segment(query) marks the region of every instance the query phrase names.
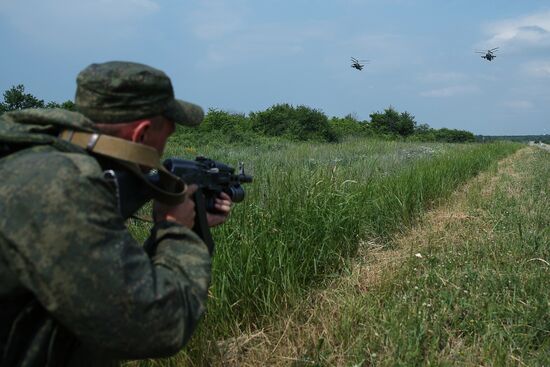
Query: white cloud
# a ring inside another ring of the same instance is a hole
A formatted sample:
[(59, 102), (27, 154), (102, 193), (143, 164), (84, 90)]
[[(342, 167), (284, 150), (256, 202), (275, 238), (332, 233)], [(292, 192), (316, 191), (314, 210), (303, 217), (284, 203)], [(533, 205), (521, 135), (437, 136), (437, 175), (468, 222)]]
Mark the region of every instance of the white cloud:
[(350, 37), (348, 35), (342, 36), (344, 40), (338, 39), (337, 42), (343, 44), (347, 49), (356, 50), (354, 57), (368, 59), (375, 58), (378, 66), (388, 66), (392, 68), (396, 65), (403, 65), (404, 61), (408, 65), (417, 64), (422, 61), (423, 56), (418, 53), (416, 49), (417, 45), (405, 36), (399, 34), (385, 33), (364, 32)]
[(504, 106), (508, 108), (519, 110), (524, 110), (531, 109), (535, 106), (534, 105), (531, 101), (525, 100), (512, 100), (504, 102)]
[(321, 37), (316, 31), (315, 27), (301, 26), (292, 26), (282, 27), (276, 24), (254, 26), (241, 30), (234, 30), (232, 34), (215, 41), (208, 42), (208, 60), (215, 64), (226, 64), (248, 62), (255, 60), (258, 62), (265, 62), (263, 60), (297, 55), (303, 52), (305, 43), (310, 40)]
[(466, 79), (467, 77), (464, 73), (452, 72), (432, 72), (419, 75), (418, 80), (422, 82), (432, 83), (447, 82), (454, 82)]
[(102, 41), (107, 42), (112, 39), (123, 38), (135, 33), (142, 19), (158, 11), (160, 7), (156, 0), (48, 0), (35, 0), (19, 1), (7, 0), (0, 3), (0, 20), (9, 25), (16, 37), (24, 36), (29, 41), (47, 46), (54, 47), (60, 44), (71, 44), (76, 46), (80, 43), (86, 43), (90, 40), (104, 37)]
[(456, 85), (454, 86), (450, 86), (442, 88), (434, 89), (427, 91), (422, 92), (419, 94), (423, 97), (433, 97), (440, 98), (451, 97), (459, 95), (464, 95), (478, 93), (480, 89), (474, 85)]
[(207, 64), (203, 63), (203, 67), (211, 67), (217, 65), (223, 65), (238, 64), (255, 60), (259, 62), (265, 62), (266, 58), (273, 59), (298, 54), (303, 51), (305, 42), (316, 39), (323, 39), (331, 33), (322, 25), (303, 22), (298, 24), (288, 23), (284, 20), (267, 22), (258, 22), (258, 14), (253, 14), (250, 9), (250, 5), (241, 0), (237, 0), (230, 3), (222, 0), (203, 0), (198, 5), (187, 17), (187, 21), (193, 34), (206, 45), (207, 53)]
[(523, 73), (529, 76), (540, 78), (550, 78), (550, 61), (532, 61), (522, 65), (522, 69)]
[(550, 10), (521, 17), (499, 21), (488, 24), (485, 28), (488, 38), (477, 46), (481, 48), (490, 48), (498, 46), (506, 47), (507, 49), (516, 51), (532, 47), (550, 47)]
[(199, 6), (189, 14), (189, 19), (193, 32), (199, 39), (212, 41), (220, 39), (230, 35), (235, 32), (243, 30), (245, 24), (244, 19), (247, 13), (243, 6), (239, 6), (238, 2), (230, 4), (221, 0), (205, 0), (200, 2)]

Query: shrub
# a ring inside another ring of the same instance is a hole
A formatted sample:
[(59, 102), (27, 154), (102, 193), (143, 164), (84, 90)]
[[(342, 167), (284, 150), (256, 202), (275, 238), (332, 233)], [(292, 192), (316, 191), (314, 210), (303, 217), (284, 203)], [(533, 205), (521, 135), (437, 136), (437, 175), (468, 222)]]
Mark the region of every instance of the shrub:
[(200, 126), (200, 130), (210, 132), (221, 132), (226, 133), (231, 132), (251, 130), (249, 120), (243, 113), (232, 113), (216, 109), (210, 108)]
[(330, 127), (339, 139), (340, 138), (351, 135), (355, 136), (360, 135), (368, 135), (369, 131), (365, 122), (358, 121), (356, 118), (351, 115), (348, 115), (343, 118), (333, 117), (329, 120)]
[(333, 142), (337, 140), (337, 136), (331, 127), (326, 116), (323, 112), (304, 106), (295, 107), (288, 104), (277, 104), (264, 111), (250, 114), (251, 124), (254, 131), (269, 136), (283, 136), (293, 140), (304, 141), (318, 141)]
[(371, 121), (370, 123), (370, 127), (379, 133), (388, 134), (393, 134), (403, 136), (409, 136), (415, 131), (416, 123), (413, 116), (407, 111), (400, 113), (390, 106), (390, 107), (384, 110), (384, 113), (377, 112), (370, 114)]
[(463, 142), (475, 142), (475, 137), (473, 133), (464, 130), (460, 130), (443, 128), (435, 131), (436, 140), (438, 141), (454, 143)]

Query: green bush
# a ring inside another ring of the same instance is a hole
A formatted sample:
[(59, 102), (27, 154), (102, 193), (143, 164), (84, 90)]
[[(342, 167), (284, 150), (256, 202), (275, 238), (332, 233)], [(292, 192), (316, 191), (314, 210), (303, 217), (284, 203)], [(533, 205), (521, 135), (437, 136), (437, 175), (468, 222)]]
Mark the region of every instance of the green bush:
[(412, 135), (408, 139), (409, 141), (438, 142), (458, 143), (473, 142), (477, 141), (473, 133), (463, 130), (449, 129), (445, 128), (439, 129), (434, 129), (430, 128), (427, 124), (422, 124), (417, 127)]
[(356, 118), (350, 115), (348, 115), (343, 118), (333, 117), (329, 120), (330, 127), (335, 134), (340, 139), (347, 136), (352, 136), (363, 135), (361, 136), (369, 135), (370, 132), (365, 122), (358, 121)]
[(379, 133), (388, 134), (392, 134), (402, 136), (408, 136), (414, 133), (416, 125), (416, 122), (413, 115), (408, 112), (404, 112), (400, 113), (390, 106), (390, 107), (384, 110), (384, 113), (377, 112), (370, 114), (371, 120), (370, 127)]
[(448, 142), (452, 143), (463, 142), (475, 142), (475, 137), (473, 133), (464, 130), (460, 130), (443, 128), (435, 131), (436, 140), (442, 142)]
[(232, 113), (216, 109), (210, 108), (200, 126), (200, 130), (210, 132), (223, 132), (225, 133), (238, 131), (242, 132), (251, 130), (249, 118), (247, 118), (243, 113)]
[(277, 104), (261, 112), (251, 113), (250, 116), (252, 129), (257, 132), (269, 136), (281, 136), (298, 141), (316, 141), (333, 142), (337, 140), (336, 133), (332, 130), (327, 117), (324, 113), (306, 106), (301, 106), (295, 107), (288, 104)]

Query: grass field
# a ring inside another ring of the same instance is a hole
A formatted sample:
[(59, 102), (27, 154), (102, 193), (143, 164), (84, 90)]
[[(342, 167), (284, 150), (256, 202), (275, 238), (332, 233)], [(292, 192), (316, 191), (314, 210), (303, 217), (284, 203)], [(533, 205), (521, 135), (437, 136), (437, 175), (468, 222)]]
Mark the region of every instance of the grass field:
[[(519, 145), (506, 143), (461, 145), (404, 143), (361, 140), (353, 140), (340, 144), (299, 144), (283, 143), (242, 148), (208, 148), (198, 152), (193, 147), (169, 146), (169, 154), (189, 157), (200, 154), (234, 165), (243, 160), (256, 181), (247, 187), (247, 197), (244, 203), (235, 206), (231, 220), (213, 233), (217, 244), (213, 280), (207, 314), (187, 350), (173, 359), (150, 363), (163, 366), (173, 365), (208, 364), (211, 356), (220, 354), (224, 347), (220, 342), (253, 330), (269, 328), (275, 317), (295, 308), (311, 290), (321, 287), (330, 279), (346, 273), (360, 250), (361, 254), (380, 250), (391, 251), (394, 236), (411, 228), (427, 210), (435, 207), (468, 179), (493, 166), (496, 161), (514, 152)], [(133, 227), (136, 237), (144, 236), (146, 227)], [(316, 348), (322, 353), (325, 347), (322, 341)]]
[(326, 282), (323, 288), (310, 292), (299, 305), (274, 319), (269, 327), (249, 331), (220, 343), (219, 354), (201, 360), (198, 364), (233, 366), (277, 365), (282, 366), (544, 366), (550, 365), (550, 296), (548, 292), (550, 281), (550, 174), (549, 153), (539, 149), (524, 149), (462, 187), (440, 206), (424, 215), (422, 220), (410, 230), (394, 238), (392, 250), (385, 249), (375, 243), (365, 244), (347, 274)]

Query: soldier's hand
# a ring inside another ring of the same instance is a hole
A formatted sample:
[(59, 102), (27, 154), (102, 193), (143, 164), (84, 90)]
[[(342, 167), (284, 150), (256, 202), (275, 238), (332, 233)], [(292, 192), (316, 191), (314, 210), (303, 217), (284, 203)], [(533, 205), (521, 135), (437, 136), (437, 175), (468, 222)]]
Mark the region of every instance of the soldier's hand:
[(194, 184), (188, 186), (186, 199), (181, 203), (173, 206), (164, 204), (154, 200), (153, 207), (153, 217), (156, 223), (157, 222), (165, 220), (177, 223), (191, 229), (194, 227), (196, 211), (195, 210), (195, 204), (192, 198), (192, 194), (199, 188)]
[(223, 192), (222, 191), (218, 197), (215, 200), (214, 206), (217, 211), (216, 213), (207, 212), (207, 218), (208, 226), (213, 227), (224, 223), (229, 215), (231, 209), (232, 201), (229, 195)]

